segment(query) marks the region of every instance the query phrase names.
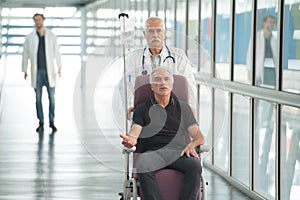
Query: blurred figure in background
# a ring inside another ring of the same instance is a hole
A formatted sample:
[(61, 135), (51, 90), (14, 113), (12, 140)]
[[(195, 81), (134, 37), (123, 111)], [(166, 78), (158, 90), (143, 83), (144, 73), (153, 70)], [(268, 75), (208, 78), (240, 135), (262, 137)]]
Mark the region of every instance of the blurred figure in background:
[[(272, 33), (276, 20), (274, 16), (270, 15), (266, 15), (262, 21), (263, 29), (257, 31), (256, 36), (255, 58), (255, 62), (252, 64), (253, 56), (253, 47), (251, 39), (250, 41), (247, 56), (247, 66), (249, 70), (249, 76), (251, 71), (255, 66), (255, 85), (263, 87), (275, 88), (276, 84), (276, 70), (278, 55), (277, 49), (278, 49), (277, 39)], [(257, 138), (261, 138), (261, 130), (265, 128), (262, 142), (258, 139), (257, 140), (260, 147), (261, 145), (261, 153), (258, 153), (260, 157), (259, 161), (258, 176), (260, 180), (260, 186), (258, 186), (264, 190), (268, 190), (269, 185), (268, 182), (270, 178), (270, 174), (267, 173), (268, 164), (269, 160), (269, 155), (273, 136), (274, 126), (274, 108), (272, 103), (268, 103), (261, 100), (255, 101), (255, 134)]]
[(48, 29), (44, 27), (44, 22), (45, 18), (42, 14), (37, 13), (33, 17), (36, 29), (28, 35), (27, 34), (23, 48), (22, 61), (22, 70), (24, 73), (24, 79), (27, 79), (28, 76), (27, 71), (28, 64), (28, 60), (30, 60), (31, 66), (31, 86), (34, 88), (36, 96), (36, 107), (37, 117), (39, 120), (39, 125), (36, 130), (39, 133), (43, 133), (44, 129), (44, 118), (42, 102), (42, 92), (43, 86), (46, 86), (48, 94), (49, 102), (49, 125), (52, 129), (53, 134), (57, 129), (54, 123), (55, 111), (55, 96), (56, 76), (55, 61), (58, 68), (57, 72), (61, 77), (61, 56), (59, 52), (59, 46), (57, 42), (57, 37)]

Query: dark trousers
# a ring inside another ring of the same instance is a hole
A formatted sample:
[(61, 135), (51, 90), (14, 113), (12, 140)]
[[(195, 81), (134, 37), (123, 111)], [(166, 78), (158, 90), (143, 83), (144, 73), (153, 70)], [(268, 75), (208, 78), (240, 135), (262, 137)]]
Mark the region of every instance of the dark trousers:
[(48, 78), (46, 70), (39, 70), (37, 71), (36, 86), (35, 90), (36, 96), (36, 108), (37, 116), (39, 120), (39, 124), (42, 125), (44, 124), (44, 118), (42, 100), (42, 90), (44, 85), (47, 89), (48, 96), (49, 102), (49, 121), (50, 125), (53, 125), (54, 124), (54, 120), (55, 114), (54, 115), (55, 109), (55, 87), (50, 87), (49, 85)]
[(264, 84), (266, 85), (270, 85), (275, 87), (276, 85), (276, 73), (275, 68), (268, 67), (264, 67)]
[[(163, 168), (175, 169), (182, 172), (185, 174), (184, 179), (183, 187), (180, 194), (180, 200), (197, 200), (197, 195), (200, 185), (202, 169), (201, 165), (200, 160), (196, 159), (197, 158), (184, 156), (178, 158), (170, 164)], [(139, 173), (140, 184), (145, 200), (162, 200), (162, 196), (160, 192), (159, 187), (156, 181), (155, 175), (155, 171), (152, 171), (153, 164), (161, 161), (163, 158), (162, 154), (154, 154), (155, 156), (151, 155), (151, 159), (147, 159), (147, 156), (145, 157), (146, 159), (138, 160), (137, 167), (138, 171), (143, 171), (143, 173)]]

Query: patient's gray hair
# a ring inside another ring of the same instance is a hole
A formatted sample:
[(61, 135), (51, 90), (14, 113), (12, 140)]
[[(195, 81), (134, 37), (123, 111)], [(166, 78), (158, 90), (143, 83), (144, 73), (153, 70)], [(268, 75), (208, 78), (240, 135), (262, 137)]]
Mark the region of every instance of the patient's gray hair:
[(174, 83), (174, 79), (172, 71), (168, 68), (163, 66), (161, 66), (156, 68), (155, 68), (150, 75), (150, 84), (153, 84), (154, 83), (154, 79), (157, 72), (157, 71), (162, 70), (166, 71), (171, 77), (171, 81), (172, 85)]

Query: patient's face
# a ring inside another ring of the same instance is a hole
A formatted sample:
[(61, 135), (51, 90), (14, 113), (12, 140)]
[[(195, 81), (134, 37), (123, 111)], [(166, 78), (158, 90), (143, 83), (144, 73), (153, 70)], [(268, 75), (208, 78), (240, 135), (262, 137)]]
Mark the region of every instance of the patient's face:
[(173, 78), (171, 74), (166, 70), (162, 69), (158, 69), (152, 76), (152, 89), (155, 95), (164, 96), (170, 95), (171, 92), (173, 88)]

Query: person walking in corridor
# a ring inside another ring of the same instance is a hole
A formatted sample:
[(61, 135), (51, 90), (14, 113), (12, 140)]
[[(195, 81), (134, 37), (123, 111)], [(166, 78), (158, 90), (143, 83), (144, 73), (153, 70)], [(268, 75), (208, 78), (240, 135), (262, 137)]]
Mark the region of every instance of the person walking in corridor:
[[(35, 30), (26, 36), (25, 42), (23, 47), (22, 62), (22, 70), (24, 73), (24, 79), (27, 79), (28, 75), (27, 72), (28, 62), (30, 59), (31, 67), (31, 86), (34, 88), (36, 96), (36, 107), (37, 117), (39, 121), (39, 125), (36, 130), (39, 133), (43, 133), (44, 129), (44, 118), (42, 102), (42, 90), (44, 85), (47, 89), (49, 102), (49, 125), (52, 129), (53, 134), (57, 129), (54, 123), (55, 111), (55, 97), (56, 75), (56, 71), (60, 78), (61, 74), (61, 56), (59, 51), (59, 47), (56, 35), (49, 30), (44, 25), (45, 18), (43, 14), (36, 13), (33, 18), (35, 25)], [(55, 70), (57, 66), (58, 70)]]

